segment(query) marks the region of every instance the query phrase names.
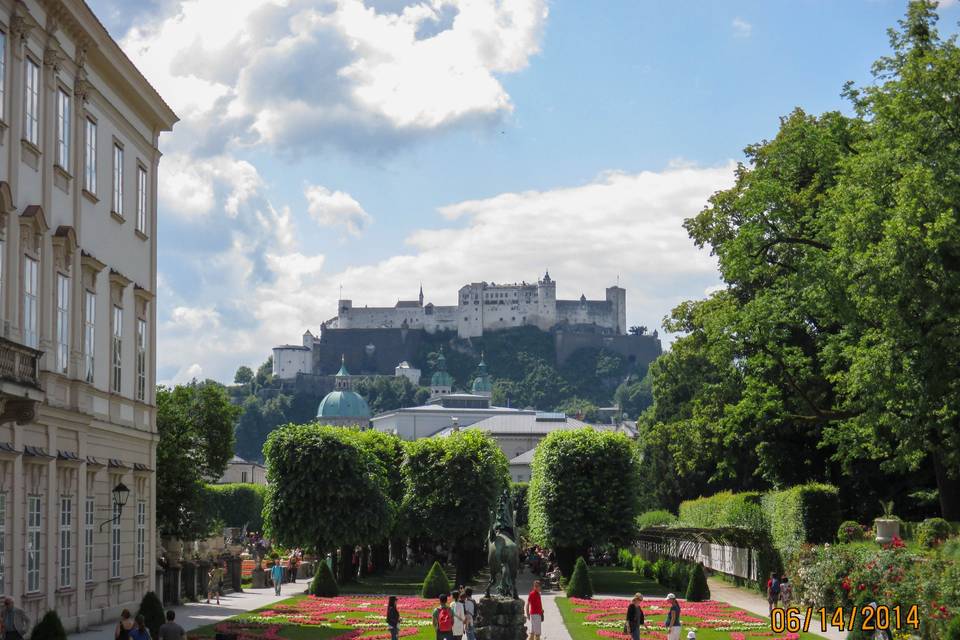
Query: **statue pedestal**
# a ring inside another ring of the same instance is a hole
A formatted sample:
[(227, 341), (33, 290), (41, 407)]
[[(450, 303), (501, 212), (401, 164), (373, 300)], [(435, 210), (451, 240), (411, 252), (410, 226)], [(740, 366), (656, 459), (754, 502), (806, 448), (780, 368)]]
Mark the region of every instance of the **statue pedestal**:
[(524, 613), (524, 604), (523, 600), (497, 596), (481, 598), (478, 603), (476, 630), (477, 640), (525, 640), (527, 636)]
[(260, 589), (265, 588), (266, 584), (266, 573), (264, 569), (257, 567), (255, 567), (252, 572), (252, 582), (251, 587), (255, 589)]

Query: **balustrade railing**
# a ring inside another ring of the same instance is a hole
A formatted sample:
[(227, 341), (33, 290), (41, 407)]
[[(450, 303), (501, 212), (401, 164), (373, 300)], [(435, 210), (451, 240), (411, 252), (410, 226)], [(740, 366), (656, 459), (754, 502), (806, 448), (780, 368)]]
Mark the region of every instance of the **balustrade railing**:
[(4, 338), (0, 338), (0, 380), (9, 381), (39, 387), (38, 366), (42, 352)]

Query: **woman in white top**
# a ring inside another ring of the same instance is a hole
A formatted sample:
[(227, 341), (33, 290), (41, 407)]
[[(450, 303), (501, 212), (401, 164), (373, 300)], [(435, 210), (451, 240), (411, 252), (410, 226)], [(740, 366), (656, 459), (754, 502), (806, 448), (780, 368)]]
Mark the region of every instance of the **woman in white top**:
[(460, 595), (458, 591), (451, 592), (451, 601), (450, 606), (453, 616), (453, 624), (452, 635), (454, 640), (462, 640), (465, 630), (465, 610), (464, 605), (460, 600)]

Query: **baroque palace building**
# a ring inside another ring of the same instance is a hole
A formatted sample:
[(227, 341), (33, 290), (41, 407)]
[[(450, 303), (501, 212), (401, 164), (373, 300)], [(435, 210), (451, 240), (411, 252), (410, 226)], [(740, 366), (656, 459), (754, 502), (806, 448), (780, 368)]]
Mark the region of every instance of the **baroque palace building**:
[(134, 609), (145, 592), (154, 589), (156, 559), (155, 494), (156, 423), (155, 392), (157, 245), (156, 203), (159, 133), (170, 130), (178, 118), (133, 65), (83, 0), (0, 0), (0, 594), (13, 596), (35, 623), (47, 609), (56, 609), (68, 630), (79, 629), (117, 615), (123, 607)]

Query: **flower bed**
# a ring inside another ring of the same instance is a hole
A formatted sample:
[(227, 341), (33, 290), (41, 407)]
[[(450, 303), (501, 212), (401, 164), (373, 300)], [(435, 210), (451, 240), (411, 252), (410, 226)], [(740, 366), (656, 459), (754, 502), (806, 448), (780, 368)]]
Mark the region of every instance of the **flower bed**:
[[(284, 640), (280, 632), (289, 627), (308, 627), (329, 630), (323, 637), (334, 640), (385, 640), (390, 638), (385, 619), (386, 597), (356, 596), (344, 596), (329, 598), (307, 596), (302, 598), (282, 602), (270, 607), (232, 618), (207, 628), (189, 633), (189, 638), (207, 638), (215, 633), (236, 633), (239, 640)], [(416, 636), (424, 629), (431, 626), (431, 614), (435, 604), (433, 600), (411, 597), (402, 597), (397, 603), (401, 616), (400, 637)]]
[[(698, 640), (747, 640), (761, 637), (767, 640), (795, 640), (814, 637), (810, 634), (776, 634), (770, 631), (770, 625), (767, 619), (718, 601), (689, 602), (680, 599), (683, 639), (690, 630), (696, 631)], [(630, 601), (626, 599), (609, 599), (589, 600), (570, 598), (569, 603), (574, 620), (564, 616), (568, 626), (573, 622), (593, 631), (594, 636), (616, 640), (630, 640), (630, 635), (624, 632), (625, 614)], [(640, 640), (666, 640), (666, 630), (663, 626), (670, 604), (666, 599), (646, 598), (641, 605), (649, 628), (641, 628)]]

